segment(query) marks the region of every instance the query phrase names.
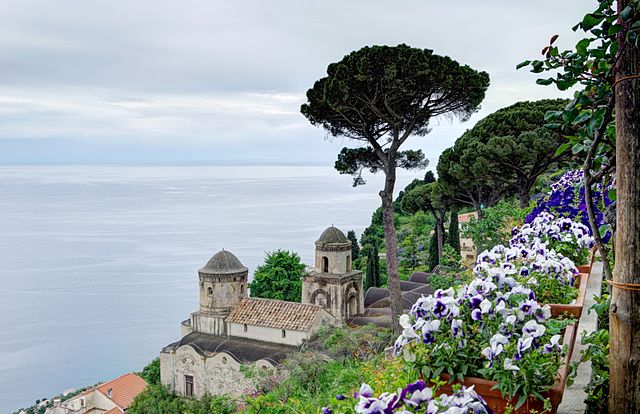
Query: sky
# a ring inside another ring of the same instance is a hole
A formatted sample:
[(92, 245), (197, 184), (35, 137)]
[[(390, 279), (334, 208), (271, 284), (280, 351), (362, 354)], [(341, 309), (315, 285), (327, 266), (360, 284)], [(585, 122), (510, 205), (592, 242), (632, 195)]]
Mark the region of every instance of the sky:
[(570, 49), (580, 37), (569, 29), (594, 5), (585, 0), (460, 0), (456, 2), (425, 0), (378, 1), (374, 0), (272, 1), (166, 0), (3, 0), (0, 4), (0, 152), (0, 164), (43, 163), (221, 163), (332, 164), (341, 147), (355, 144), (347, 139), (328, 137), (324, 130), (311, 126), (299, 111), (307, 89), (325, 74), (327, 65), (364, 46), (405, 44), (428, 49), (489, 73), (492, 82), (480, 111), (465, 123), (444, 119), (435, 121), (431, 134), (410, 139), (409, 147), (423, 149), (434, 169), (439, 154), (482, 117), (513, 102), (571, 95), (535, 84), (536, 75), (514, 67), (523, 60), (536, 58), (552, 34), (559, 34), (558, 46)]

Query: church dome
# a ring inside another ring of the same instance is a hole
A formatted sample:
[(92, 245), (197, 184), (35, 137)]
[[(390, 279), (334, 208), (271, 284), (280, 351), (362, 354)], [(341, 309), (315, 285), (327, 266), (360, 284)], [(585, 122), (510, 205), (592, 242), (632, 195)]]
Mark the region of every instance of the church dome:
[(239, 260), (234, 254), (226, 250), (222, 250), (214, 255), (200, 271), (205, 273), (214, 274), (226, 274), (243, 272), (248, 270)]
[(342, 231), (332, 225), (325, 230), (324, 231), (316, 242), (317, 245), (338, 244), (352, 244)]

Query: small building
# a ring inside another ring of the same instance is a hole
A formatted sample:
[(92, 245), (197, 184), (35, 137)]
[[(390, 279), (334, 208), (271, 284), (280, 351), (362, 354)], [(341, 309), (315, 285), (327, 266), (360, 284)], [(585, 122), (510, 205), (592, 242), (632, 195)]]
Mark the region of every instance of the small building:
[(478, 215), (476, 211), (468, 213), (458, 215), (459, 228), (460, 240), (460, 245), (462, 260), (464, 265), (468, 267), (473, 267), (476, 261), (477, 255), (476, 248), (474, 244), (472, 239), (463, 236), (463, 227), (471, 221), (471, 218), (478, 219)]
[(241, 371), (241, 367), (264, 370), (272, 369), (281, 363), (287, 355), (307, 340), (323, 326), (345, 324), (347, 319), (364, 313), (363, 273), (351, 269), (351, 243), (339, 229), (332, 226), (324, 231), (316, 243), (316, 266), (303, 276), (301, 303), (248, 297), (248, 270), (235, 255), (225, 249), (217, 253), (198, 271), (199, 285), (199, 309), (181, 324), (181, 340), (168, 345), (160, 352), (161, 382), (178, 395), (199, 398), (207, 394), (213, 395), (226, 394), (234, 396), (245, 395), (254, 391), (253, 384)]
[(146, 389), (147, 385), (146, 381), (136, 374), (129, 373), (89, 389), (70, 399), (55, 405), (46, 412), (50, 414), (120, 414), (125, 412), (131, 404), (136, 396)]

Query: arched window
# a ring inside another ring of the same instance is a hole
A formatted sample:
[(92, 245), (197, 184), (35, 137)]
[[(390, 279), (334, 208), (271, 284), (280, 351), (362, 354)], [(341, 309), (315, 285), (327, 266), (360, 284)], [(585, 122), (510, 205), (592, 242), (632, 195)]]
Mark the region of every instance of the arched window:
[(346, 272), (350, 272), (351, 270), (352, 265), (351, 260), (351, 255), (347, 255), (346, 262)]
[(243, 327), (244, 332), (247, 332), (248, 331), (248, 327), (247, 324), (244, 324)]
[(329, 261), (327, 257), (323, 255), (322, 260), (322, 272), (324, 273), (328, 273), (329, 271)]
[(244, 286), (242, 283), (240, 286), (240, 293), (244, 293)]
[(286, 330), (283, 329), (282, 332), (282, 338), (286, 338)]
[(213, 290), (212, 287), (208, 287), (207, 290), (208, 295), (210, 296), (213, 294)]

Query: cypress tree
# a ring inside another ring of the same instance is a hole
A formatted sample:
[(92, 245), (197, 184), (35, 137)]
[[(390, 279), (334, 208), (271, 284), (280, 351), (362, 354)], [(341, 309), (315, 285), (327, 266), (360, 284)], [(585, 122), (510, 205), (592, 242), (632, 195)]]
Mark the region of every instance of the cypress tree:
[(358, 259), (360, 253), (360, 249), (356, 235), (354, 230), (349, 230), (347, 234), (347, 238), (351, 241), (352, 259), (352, 262)]
[(447, 241), (450, 246), (460, 255), (461, 250), (460, 246), (459, 229), (458, 215), (457, 210), (451, 210), (450, 216), (449, 231)]
[(371, 248), (367, 249), (367, 264), (365, 278), (365, 289), (372, 287), (380, 287), (381, 284), (380, 275), (379, 258), (377, 246), (373, 245)]
[(438, 247), (438, 240), (437, 233), (434, 228), (434, 230), (430, 240), (429, 247), (429, 253), (427, 263), (427, 267), (430, 272), (433, 268), (439, 264)]

